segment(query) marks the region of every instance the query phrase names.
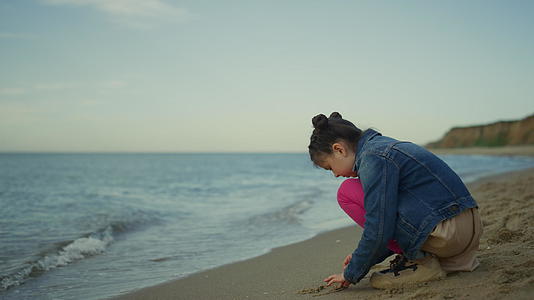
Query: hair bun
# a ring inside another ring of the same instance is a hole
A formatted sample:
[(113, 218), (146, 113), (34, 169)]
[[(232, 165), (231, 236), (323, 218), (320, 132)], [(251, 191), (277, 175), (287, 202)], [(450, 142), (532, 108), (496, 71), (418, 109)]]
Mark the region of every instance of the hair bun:
[(324, 129), (328, 127), (328, 118), (323, 114), (319, 114), (312, 118), (312, 123), (315, 129)]
[(340, 113), (336, 112), (332, 112), (329, 118), (330, 119), (342, 119), (342, 117)]

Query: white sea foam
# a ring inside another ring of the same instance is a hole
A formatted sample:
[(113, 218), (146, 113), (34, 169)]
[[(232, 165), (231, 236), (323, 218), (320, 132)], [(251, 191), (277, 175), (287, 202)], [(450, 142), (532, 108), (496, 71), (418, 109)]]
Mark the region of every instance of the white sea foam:
[(80, 238), (67, 245), (56, 254), (46, 256), (38, 262), (43, 270), (49, 270), (57, 267), (64, 266), (75, 261), (80, 260), (86, 257), (102, 253), (109, 243), (113, 241), (111, 230), (109, 228), (103, 233), (101, 237), (92, 237), (94, 236)]
[(9, 287), (19, 285), (27, 278), (32, 275), (59, 267), (65, 266), (73, 262), (83, 259), (83, 258), (103, 253), (108, 245), (113, 241), (112, 231), (112, 227), (108, 226), (104, 231), (89, 235), (91, 236), (79, 238), (58, 250), (56, 253), (51, 253), (35, 261), (30, 263), (25, 267), (13, 274), (6, 276), (0, 280), (0, 285), (1, 289), (8, 289)]

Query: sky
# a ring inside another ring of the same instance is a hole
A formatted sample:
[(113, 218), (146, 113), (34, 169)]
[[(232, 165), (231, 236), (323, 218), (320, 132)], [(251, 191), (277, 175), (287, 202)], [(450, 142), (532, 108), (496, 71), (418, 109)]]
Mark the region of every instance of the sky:
[(441, 137), (452, 127), (474, 125), (522, 118), (534, 113), (534, 1), (353, 1), (343, 0), (241, 1), (99, 0), (0, 0), (0, 152), (306, 152), (312, 130), (311, 119), (315, 114), (337, 111), (361, 129), (373, 128), (388, 136), (424, 145)]

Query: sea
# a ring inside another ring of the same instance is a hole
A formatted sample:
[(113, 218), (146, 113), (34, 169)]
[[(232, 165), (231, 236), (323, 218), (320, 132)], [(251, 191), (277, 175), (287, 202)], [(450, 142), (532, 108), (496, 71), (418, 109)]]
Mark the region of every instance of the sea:
[[(331, 173), (313, 166), (306, 153), (278, 154), (248, 153), (0, 153), (0, 299), (104, 299), (145, 287), (184, 277), (196, 272), (262, 255), (274, 248), (308, 239), (320, 233), (353, 224), (336, 203), (336, 191), (343, 179), (334, 177)], [(534, 167), (534, 158), (473, 155), (440, 155), (467, 183), (485, 176)]]

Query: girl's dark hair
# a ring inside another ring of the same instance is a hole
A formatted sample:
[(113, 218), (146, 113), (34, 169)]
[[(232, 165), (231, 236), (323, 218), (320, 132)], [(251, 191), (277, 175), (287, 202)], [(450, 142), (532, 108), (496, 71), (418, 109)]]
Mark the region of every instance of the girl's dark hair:
[(323, 114), (319, 114), (312, 118), (312, 122), (314, 129), (310, 139), (310, 144), (308, 147), (311, 161), (312, 160), (316, 166), (323, 155), (332, 153), (332, 145), (337, 142), (343, 141), (354, 149), (362, 133), (362, 131), (349, 121), (345, 120), (338, 112), (333, 112), (328, 118)]

